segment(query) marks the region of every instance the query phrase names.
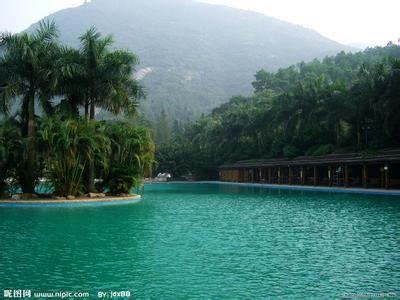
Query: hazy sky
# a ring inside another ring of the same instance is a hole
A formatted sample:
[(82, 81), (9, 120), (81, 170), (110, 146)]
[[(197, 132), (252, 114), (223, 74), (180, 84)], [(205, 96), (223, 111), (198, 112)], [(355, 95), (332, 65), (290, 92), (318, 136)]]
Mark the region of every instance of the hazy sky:
[[(400, 38), (400, 0), (394, 0), (201, 0), (205, 2), (219, 4), (257, 11), (273, 17), (314, 29), (327, 37), (342, 43), (364, 43), (374, 45), (385, 45), (389, 40), (396, 41)], [(83, 0), (0, 0), (0, 31), (6, 31), (17, 32), (27, 28), (31, 24), (48, 15), (58, 10), (69, 7), (77, 6), (83, 3)]]

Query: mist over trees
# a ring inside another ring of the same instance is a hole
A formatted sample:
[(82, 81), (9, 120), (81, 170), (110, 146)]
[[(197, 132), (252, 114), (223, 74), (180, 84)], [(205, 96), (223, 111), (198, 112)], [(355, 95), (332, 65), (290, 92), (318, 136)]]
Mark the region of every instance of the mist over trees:
[[(193, 0), (94, 0), (84, 5), (60, 11), (47, 17), (55, 20), (60, 30), (60, 40), (69, 46), (78, 47), (80, 42), (75, 38), (94, 24), (100, 32), (112, 32), (116, 41), (115, 47), (132, 51), (140, 57), (141, 63), (137, 68), (139, 77), (147, 95), (147, 100), (140, 103), (140, 110), (152, 121), (157, 121), (163, 109), (171, 126), (174, 120), (181, 122), (196, 119), (221, 104), (227, 102), (232, 95), (252, 95), (251, 81), (254, 73), (263, 67), (272, 72), (294, 63), (335, 54), (342, 50), (351, 51), (355, 49), (330, 40), (312, 30), (278, 20), (258, 13), (202, 3)], [(102, 113), (103, 118), (112, 118), (108, 114)], [(29, 30), (36, 28), (35, 23)]]

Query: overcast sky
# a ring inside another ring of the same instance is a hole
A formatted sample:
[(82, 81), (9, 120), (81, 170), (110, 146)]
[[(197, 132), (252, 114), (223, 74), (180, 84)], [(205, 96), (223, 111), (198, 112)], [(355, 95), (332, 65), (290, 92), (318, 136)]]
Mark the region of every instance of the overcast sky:
[[(373, 45), (386, 45), (388, 41), (397, 41), (400, 36), (400, 0), (395, 0), (201, 0), (205, 2), (219, 4), (257, 11), (273, 17), (314, 29), (329, 38), (345, 44), (354, 43), (363, 43)], [(25, 29), (31, 24), (52, 13), (64, 8), (81, 5), (85, 0), (0, 0), (0, 31), (6, 31), (17, 32)]]

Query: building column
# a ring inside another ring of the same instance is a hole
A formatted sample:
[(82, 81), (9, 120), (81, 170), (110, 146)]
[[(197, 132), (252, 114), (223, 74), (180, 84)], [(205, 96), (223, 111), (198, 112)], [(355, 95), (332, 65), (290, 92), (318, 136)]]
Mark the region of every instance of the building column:
[(349, 175), (348, 172), (348, 165), (345, 165), (344, 168), (344, 187), (348, 188), (346, 187), (348, 187), (348, 182), (349, 184), (348, 179), (349, 179), (348, 176)]
[(302, 166), (300, 170), (300, 181), (301, 185), (304, 185), (305, 183), (305, 174), (306, 176), (305, 172), (305, 168)]
[(271, 184), (271, 169), (272, 168), (268, 167), (268, 176), (267, 183), (270, 184)]
[(314, 166), (314, 185), (317, 186), (318, 184), (318, 170), (316, 166)]
[(333, 177), (332, 166), (328, 166), (328, 181), (329, 187), (332, 187), (333, 183)]
[(291, 167), (289, 167), (289, 185), (292, 185), (293, 183), (293, 168)]
[(364, 189), (368, 188), (368, 174), (367, 165), (364, 164), (362, 168), (362, 185)]
[(281, 169), (279, 166), (278, 171), (278, 184), (281, 184)]

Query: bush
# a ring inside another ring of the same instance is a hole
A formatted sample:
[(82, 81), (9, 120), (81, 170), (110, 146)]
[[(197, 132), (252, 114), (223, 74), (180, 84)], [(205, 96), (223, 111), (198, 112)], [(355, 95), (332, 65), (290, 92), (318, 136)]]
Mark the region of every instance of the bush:
[(34, 138), (24, 138), (22, 137), (20, 124), (14, 120), (10, 119), (3, 123), (0, 127), (0, 194), (4, 193), (8, 186), (4, 179), (11, 177), (13, 178), (13, 182), (18, 184), (24, 192), (33, 193), (37, 182), (42, 173), (43, 167), (43, 161), (38, 153), (36, 153), (36, 146)]
[(154, 163), (154, 146), (150, 133), (147, 129), (132, 126), (126, 123), (118, 122), (114, 123), (91, 121), (85, 119), (71, 120), (62, 120), (55, 118), (41, 118), (38, 123), (38, 127), (34, 136), (27, 138), (22, 137), (19, 124), (11, 121), (0, 125), (0, 194), (5, 193), (7, 188), (6, 179), (10, 178), (21, 187), (24, 192), (33, 191), (37, 185), (39, 177), (44, 175), (48, 180), (53, 191), (57, 196), (81, 195), (87, 192), (84, 182), (90, 163), (96, 167), (98, 178), (103, 178), (101, 185), (108, 187), (112, 193), (117, 194), (128, 193), (135, 187), (139, 186), (143, 177), (150, 175), (151, 169)]
[(83, 120), (71, 120), (63, 121), (52, 119), (46, 119), (41, 122), (39, 133), (39, 138), (41, 146), (46, 153), (46, 173), (54, 189), (54, 193), (60, 196), (75, 195), (82, 195), (85, 191), (85, 186), (83, 181), (84, 173), (89, 166), (90, 162), (95, 162), (106, 168), (110, 152), (110, 141), (99, 126), (99, 122)]
[(105, 132), (111, 141), (111, 153), (109, 161), (109, 169), (106, 175), (105, 185), (109, 187), (111, 193), (119, 194), (124, 193), (129, 193), (132, 188), (140, 185), (142, 178), (151, 174), (151, 170), (154, 163), (154, 145), (150, 133), (147, 129), (133, 126), (127, 123), (119, 122), (106, 123)]
[(0, 195), (4, 194), (6, 189), (6, 184), (5, 179), (7, 178), (8, 168), (7, 164), (8, 154), (8, 149), (6, 140), (4, 126), (2, 125), (4, 124), (0, 125)]
[(10, 161), (13, 171), (13, 177), (16, 179), (24, 193), (35, 193), (35, 188), (38, 183), (40, 177), (43, 176), (44, 164), (44, 160), (42, 154), (38, 150), (37, 140), (33, 137), (25, 138), (20, 136), (16, 137), (13, 143), (11, 156)]
[(112, 194), (129, 194), (132, 188), (136, 187), (141, 183), (137, 175), (135, 177), (135, 171), (130, 169), (125, 166), (114, 166), (109, 173), (109, 177), (107, 181), (108, 183), (109, 189)]

